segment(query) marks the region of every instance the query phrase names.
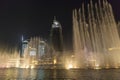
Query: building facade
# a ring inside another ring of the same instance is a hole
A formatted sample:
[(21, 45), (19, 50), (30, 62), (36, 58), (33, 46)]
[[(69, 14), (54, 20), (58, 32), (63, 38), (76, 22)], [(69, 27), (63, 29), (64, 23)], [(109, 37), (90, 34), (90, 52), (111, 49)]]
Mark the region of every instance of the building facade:
[(47, 55), (48, 51), (47, 43), (39, 38), (40, 37), (32, 37), (32, 39), (31, 37), (29, 41), (24, 41), (22, 44), (22, 51), (23, 57), (34, 57), (36, 59), (40, 59), (44, 56), (45, 57)]
[(62, 29), (61, 24), (55, 19), (57, 18), (54, 18), (51, 30), (50, 37), (50, 43), (52, 50), (52, 55), (57, 62), (61, 62), (61, 61), (63, 54), (63, 40)]

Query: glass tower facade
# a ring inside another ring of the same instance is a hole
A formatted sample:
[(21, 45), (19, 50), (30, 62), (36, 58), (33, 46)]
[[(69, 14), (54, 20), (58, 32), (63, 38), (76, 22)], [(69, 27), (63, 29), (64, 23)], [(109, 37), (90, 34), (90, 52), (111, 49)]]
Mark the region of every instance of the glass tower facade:
[(61, 55), (63, 51), (63, 42), (62, 29), (61, 24), (54, 18), (51, 31), (51, 35), (50, 36), (52, 48), (54, 52), (58, 52), (61, 53), (57, 55)]

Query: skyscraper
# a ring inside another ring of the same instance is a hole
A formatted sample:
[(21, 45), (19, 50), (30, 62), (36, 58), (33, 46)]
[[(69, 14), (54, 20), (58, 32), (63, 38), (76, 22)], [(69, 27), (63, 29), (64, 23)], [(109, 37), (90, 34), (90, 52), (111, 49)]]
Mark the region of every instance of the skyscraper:
[(20, 57), (24, 57), (25, 53), (25, 50), (28, 46), (28, 41), (26, 39), (25, 41), (22, 35), (22, 48), (21, 52)]
[(57, 21), (55, 17), (54, 18), (53, 22), (50, 36), (51, 44), (53, 50), (56, 54), (54, 55), (62, 55), (63, 49), (63, 42), (62, 29), (61, 24)]

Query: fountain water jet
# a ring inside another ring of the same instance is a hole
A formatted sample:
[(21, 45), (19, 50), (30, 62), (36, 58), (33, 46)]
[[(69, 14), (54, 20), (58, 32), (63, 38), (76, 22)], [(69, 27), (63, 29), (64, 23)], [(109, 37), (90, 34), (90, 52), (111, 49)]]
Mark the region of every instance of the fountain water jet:
[(18, 51), (16, 50), (12, 50), (12, 49), (9, 51), (2, 51), (1, 49), (0, 54), (0, 68), (4, 68), (13, 67), (19, 67), (20, 61), (20, 56)]
[(120, 57), (119, 59), (120, 53), (120, 43), (119, 36), (116, 23), (114, 18), (112, 8), (110, 4), (106, 0), (100, 1), (97, 3), (93, 3), (92, 0), (88, 4), (86, 9), (86, 7), (83, 3), (82, 6), (82, 8), (78, 10), (75, 9), (73, 12), (73, 47), (77, 64), (78, 64), (78, 67), (83, 68), (89, 67), (90, 68), (94, 68), (99, 66), (103, 68), (108, 67), (112, 68), (119, 67), (120, 65)]

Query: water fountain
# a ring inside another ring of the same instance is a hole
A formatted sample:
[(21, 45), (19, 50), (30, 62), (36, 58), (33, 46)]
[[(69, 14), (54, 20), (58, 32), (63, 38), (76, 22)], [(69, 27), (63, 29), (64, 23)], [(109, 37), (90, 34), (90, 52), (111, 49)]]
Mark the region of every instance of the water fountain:
[(90, 4), (89, 2), (87, 6), (86, 7), (83, 3), (81, 8), (78, 10), (75, 9), (73, 12), (73, 44), (74, 52), (78, 68), (116, 68), (120, 67), (120, 43), (119, 36), (117, 28), (117, 25), (115, 21), (111, 5), (110, 4), (110, 3), (105, 0), (102, 1), (100, 0), (99, 1), (98, 3), (93, 3), (92, 0), (90, 0)]
[(7, 50), (5, 51), (1, 50), (0, 53), (0, 68), (6, 68), (15, 67), (19, 67), (20, 61), (20, 57), (17, 50), (10, 49), (12, 50), (8, 51)]

